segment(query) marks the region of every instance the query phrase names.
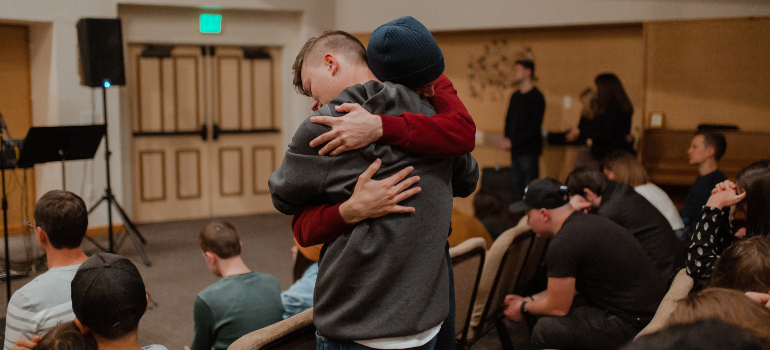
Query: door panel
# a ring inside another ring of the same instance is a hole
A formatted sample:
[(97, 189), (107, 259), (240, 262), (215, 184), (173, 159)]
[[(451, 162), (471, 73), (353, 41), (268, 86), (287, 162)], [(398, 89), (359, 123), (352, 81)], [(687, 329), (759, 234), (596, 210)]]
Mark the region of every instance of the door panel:
[[(214, 59), (214, 80), (218, 82), (215, 88), (220, 90), (213, 94), (221, 98), (214, 101), (218, 115), (213, 118), (219, 122), (224, 133), (211, 145), (216, 149), (212, 154), (220, 159), (214, 162), (221, 165), (218, 171), (214, 172), (215, 182), (220, 184), (220, 191), (212, 192), (212, 214), (216, 216), (241, 215), (255, 213), (275, 212), (267, 187), (268, 176), (277, 168), (276, 152), (280, 149), (281, 133), (273, 129), (272, 107), (266, 108), (262, 105), (272, 106), (275, 98), (271, 55), (268, 49), (256, 58), (245, 58), (243, 49), (232, 47), (218, 47)], [(265, 95), (257, 95), (258, 91), (270, 91)], [(261, 120), (263, 127), (256, 120)]]
[[(132, 166), (134, 193), (134, 217), (137, 222), (147, 222), (199, 218), (210, 216), (209, 174), (204, 167), (208, 162), (208, 145), (197, 133), (204, 121), (202, 113), (204, 103), (202, 91), (203, 59), (199, 46), (176, 47), (159, 53), (149, 50), (143, 45), (129, 45), (128, 67), (135, 68), (129, 76), (129, 92), (132, 97), (132, 111), (139, 112), (139, 123), (134, 122), (134, 136), (132, 140)], [(130, 81), (136, 76), (136, 84)]]
[[(277, 67), (272, 63), (281, 50), (271, 49), (251, 49), (251, 56), (238, 47), (203, 48), (192, 46), (178, 46), (162, 48), (130, 44), (128, 66), (136, 69), (130, 76), (136, 81), (129, 88), (134, 116), (134, 133), (132, 155), (136, 220), (142, 222), (172, 220), (274, 212), (266, 181), (280, 162), (278, 154), (282, 140), (280, 131), (276, 129), (276, 101), (280, 96), (274, 79)], [(200, 131), (202, 126), (215, 131), (201, 138)]]

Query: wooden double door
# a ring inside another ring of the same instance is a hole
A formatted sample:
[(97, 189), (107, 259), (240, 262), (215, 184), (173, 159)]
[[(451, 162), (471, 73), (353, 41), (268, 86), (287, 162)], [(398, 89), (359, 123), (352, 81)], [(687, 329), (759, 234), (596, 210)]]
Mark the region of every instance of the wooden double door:
[(179, 45), (137, 45), (128, 46), (127, 69), (133, 132), (131, 151), (134, 218), (138, 223), (274, 212), (267, 184), (270, 175), (280, 164), (281, 137), (279, 67), (281, 49), (269, 47), (256, 48)]

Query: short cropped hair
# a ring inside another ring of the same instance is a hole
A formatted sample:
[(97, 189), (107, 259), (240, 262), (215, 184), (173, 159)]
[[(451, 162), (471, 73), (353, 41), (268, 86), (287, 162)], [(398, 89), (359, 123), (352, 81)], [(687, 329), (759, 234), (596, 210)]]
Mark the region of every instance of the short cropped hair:
[(578, 195), (585, 196), (584, 189), (588, 189), (600, 197), (605, 190), (608, 180), (605, 174), (599, 171), (591, 170), (583, 168), (576, 168), (567, 176), (566, 185), (568, 187), (569, 195), (570, 196)]
[(199, 236), (199, 244), (201, 249), (205, 252), (212, 252), (218, 257), (222, 259), (227, 259), (241, 254), (241, 248), (240, 239), (235, 228), (229, 222), (219, 221), (208, 224), (201, 232)]
[(695, 136), (700, 135), (704, 136), (704, 145), (708, 148), (714, 148), (714, 156), (715, 160), (719, 161), (726, 151), (727, 146), (726, 144), (726, 140), (723, 134), (719, 132), (707, 131), (699, 131), (695, 133)]
[(534, 61), (530, 60), (523, 59), (521, 60), (516, 60), (514, 64), (520, 65), (530, 70), (530, 78), (535, 79), (535, 66)]
[(295, 59), (292, 69), (294, 77), (293, 84), (296, 91), (303, 95), (310, 96), (308, 92), (304, 90), (302, 82), (301, 71), (304, 62), (314, 65), (319, 64), (324, 54), (331, 53), (344, 56), (353, 63), (361, 63), (366, 64), (367, 60), (366, 55), (366, 49), (359, 39), (346, 32), (337, 30), (328, 30), (317, 36), (309, 39), (300, 50)]
[(88, 215), (85, 203), (80, 197), (71, 192), (59, 190), (54, 190), (48, 192), (42, 196), (35, 206), (34, 213), (35, 225), (42, 228), (46, 232), (49, 241), (55, 249), (72, 249), (80, 247), (88, 226)]
[(602, 160), (603, 168), (615, 174), (615, 181), (628, 184), (632, 187), (643, 185), (649, 182), (649, 178), (647, 172), (634, 155), (628, 152), (619, 150), (611, 153)]

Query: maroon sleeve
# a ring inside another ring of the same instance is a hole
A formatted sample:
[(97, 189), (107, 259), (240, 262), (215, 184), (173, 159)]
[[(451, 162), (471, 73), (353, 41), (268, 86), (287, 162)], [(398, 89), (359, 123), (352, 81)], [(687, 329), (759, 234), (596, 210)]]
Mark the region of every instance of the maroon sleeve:
[(345, 223), (339, 212), (340, 203), (334, 205), (328, 205), (326, 204), (313, 207), (307, 207), (300, 213), (294, 216), (292, 222), (292, 231), (297, 242), (303, 247), (307, 247), (319, 244), (331, 243), (344, 232), (350, 230), (355, 226)]
[(430, 101), (438, 113), (431, 117), (425, 115), (406, 112), (397, 117), (393, 116), (381, 115), (383, 135), (377, 142), (398, 146), (407, 151), (435, 158), (449, 158), (461, 156), (472, 151), (475, 147), (475, 137), (476, 127), (471, 116), (459, 98), (450, 80), (443, 73), (435, 82), (435, 95)]

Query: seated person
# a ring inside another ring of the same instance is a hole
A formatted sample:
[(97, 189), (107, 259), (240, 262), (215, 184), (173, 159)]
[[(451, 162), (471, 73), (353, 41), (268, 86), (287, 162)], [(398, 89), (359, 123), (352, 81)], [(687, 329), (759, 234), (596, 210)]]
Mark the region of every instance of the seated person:
[(222, 279), (197, 294), (194, 305), (194, 317), (195, 337), (191, 345), (191, 350), (225, 350), (237, 339), (246, 334), (281, 321), (284, 310), (280, 296), (281, 289), (278, 280), (269, 274), (250, 271), (241, 258), (242, 243), (234, 227), (229, 222), (211, 222), (199, 234), (199, 243), (206, 263), (210, 271)]
[(708, 288), (693, 294), (679, 301), (674, 311), (668, 319), (668, 325), (682, 324), (707, 319), (718, 319), (741, 328), (766, 341), (770, 341), (770, 327), (766, 326), (770, 323), (770, 310), (748, 298), (742, 292), (730, 289), (720, 288)]
[(693, 184), (687, 196), (685, 205), (679, 212), (688, 232), (695, 224), (698, 215), (710, 196), (712, 190), (720, 182), (727, 180), (726, 176), (718, 168), (718, 162), (724, 154), (726, 150), (726, 142), (723, 134), (716, 132), (699, 131), (695, 135), (688, 150), (689, 164), (698, 167), (699, 176)]
[[(770, 202), (770, 159), (764, 159), (751, 164), (740, 171), (736, 178), (737, 184), (728, 180), (721, 183), (716, 186), (703, 209), (692, 231), (688, 233), (688, 254), (686, 264), (687, 274), (695, 280), (695, 288), (701, 288), (709, 279), (715, 262), (726, 248), (730, 246), (737, 236), (767, 236), (770, 232)], [(730, 216), (732, 206), (746, 214), (746, 228), (733, 231)]]
[(281, 293), (281, 299), (285, 310), (283, 316), (284, 319), (291, 317), (313, 307), (313, 294), (318, 272), (318, 260), (322, 245), (318, 245), (305, 248), (297, 244), (291, 248), (294, 263), (294, 284), (287, 290)]
[(99, 350), (119, 349), (128, 350), (168, 350), (162, 345), (139, 346), (138, 331), (139, 321), (147, 310), (148, 298), (142, 278), (135, 265), (126, 258), (111, 253), (96, 253), (82, 263), (72, 281), (71, 290), (72, 308), (75, 315), (74, 322), (83, 335), (91, 334), (96, 341)]
[(75, 316), (72, 311), (70, 299), (70, 283), (81, 263), (87, 259), (80, 247), (88, 226), (88, 219), (86, 206), (82, 199), (73, 193), (65, 191), (56, 190), (45, 193), (38, 201), (34, 209), (35, 229), (35, 238), (38, 246), (46, 255), (46, 260), (49, 270), (34, 279), (14, 293), (9, 302), (6, 318), (5, 341), (5, 349), (10, 349), (16, 345), (28, 348), (33, 347), (36, 341), (51, 328), (62, 322), (71, 321)]
[(624, 350), (646, 350), (650, 349), (663, 350), (720, 350), (724, 349), (739, 350), (765, 350), (770, 349), (770, 344), (766, 341), (741, 328), (716, 319), (709, 319), (674, 325), (654, 333), (642, 336), (621, 349)]
[(708, 287), (716, 287), (734, 289), (745, 292), (770, 292), (770, 239), (763, 236), (756, 236), (737, 241), (727, 248), (715, 263)]
[(666, 218), (677, 236), (680, 240), (684, 240), (684, 224), (674, 204), (668, 195), (664, 191), (654, 184), (650, 182), (646, 171), (635, 156), (627, 152), (621, 151), (615, 151), (603, 159), (603, 171), (609, 179), (632, 186), (635, 190), (657, 208)]
[(44, 335), (33, 349), (38, 350), (97, 350), (98, 347), (96, 341), (91, 334), (83, 335), (73, 321), (60, 324), (53, 328)]
[(666, 281), (684, 265), (685, 258), (685, 249), (674, 233), (668, 221), (653, 205), (628, 185), (610, 180), (601, 172), (576, 169), (567, 177), (567, 184), (573, 204), (578, 209), (590, 209), (599, 215), (615, 222), (627, 230), (637, 239), (660, 272), (660, 276)]
[(526, 314), (541, 316), (534, 327), (532, 337), (533, 348), (580, 349), (615, 349), (629, 341), (651, 320), (666, 291), (666, 286), (652, 262), (645, 253), (638, 241), (619, 225), (601, 216), (586, 214), (573, 208), (569, 201), (567, 187), (552, 178), (537, 179), (528, 185), (523, 201), (514, 203), (512, 211), (526, 210), (529, 225), (539, 238), (552, 238), (546, 253), (547, 289), (540, 293), (527, 297), (508, 295), (505, 300), (506, 308), (504, 312), (507, 318), (520, 323)]

